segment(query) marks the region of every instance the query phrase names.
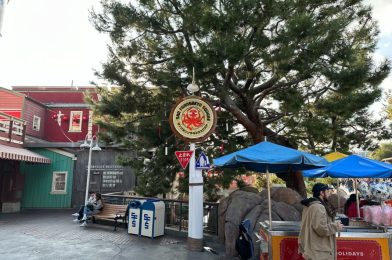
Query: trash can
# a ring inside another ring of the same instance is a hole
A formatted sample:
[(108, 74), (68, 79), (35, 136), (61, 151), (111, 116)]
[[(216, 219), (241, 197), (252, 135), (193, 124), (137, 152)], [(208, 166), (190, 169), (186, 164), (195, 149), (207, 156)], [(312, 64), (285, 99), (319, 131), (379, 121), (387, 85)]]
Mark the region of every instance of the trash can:
[(128, 217), (129, 215), (128, 224), (128, 233), (131, 234), (140, 235), (140, 230), (141, 220), (140, 222), (142, 206), (144, 202), (144, 200), (132, 200), (128, 205), (129, 211)]
[(164, 235), (165, 221), (165, 202), (158, 200), (148, 200), (143, 203), (142, 208), (141, 231), (141, 235), (144, 236), (153, 238), (159, 236)]

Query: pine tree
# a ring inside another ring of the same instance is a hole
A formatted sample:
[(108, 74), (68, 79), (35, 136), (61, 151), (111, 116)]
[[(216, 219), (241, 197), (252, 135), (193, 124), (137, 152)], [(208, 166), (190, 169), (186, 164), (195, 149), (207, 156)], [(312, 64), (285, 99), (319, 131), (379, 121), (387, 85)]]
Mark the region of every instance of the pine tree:
[[(174, 100), (187, 94), (186, 87), (192, 80), (192, 68), (196, 69), (196, 82), (201, 88), (200, 94), (229, 116), (221, 116), (219, 123), (221, 128), (228, 120), (231, 126), (239, 125), (246, 130), (248, 137), (235, 134), (231, 128), (223, 137), (218, 130), (206, 146), (217, 147), (218, 143), (228, 139), (227, 153), (247, 144), (261, 142), (265, 137), (281, 144), (318, 151), (334, 148), (348, 149), (349, 145), (356, 144), (370, 146), (368, 138), (378, 131), (383, 131), (383, 126), (365, 113), (366, 109), (380, 97), (379, 83), (389, 74), (389, 60), (377, 65), (371, 59), (376, 46), (377, 27), (371, 16), (371, 9), (360, 0), (284, 0), (280, 1), (264, 0), (215, 1), (207, 0), (163, 0), (125, 1), (102, 1), (103, 13), (92, 12), (92, 20), (98, 31), (108, 33), (111, 38), (110, 56), (99, 75), (113, 84), (121, 86), (119, 93), (108, 96), (96, 109), (106, 120), (102, 120), (114, 137), (140, 152), (148, 151), (148, 147), (156, 147), (156, 152), (142, 175), (145, 186), (151, 185), (151, 192), (168, 188), (174, 179), (175, 166), (163, 164), (162, 153), (166, 140), (177, 147), (186, 145), (171, 137), (167, 125), (167, 114)], [(300, 174), (280, 174), (289, 186), (304, 193), (303, 179)], [(131, 141), (122, 140), (128, 135), (136, 135)], [(157, 167), (162, 170), (152, 173)], [(153, 91), (149, 87), (158, 88)]]

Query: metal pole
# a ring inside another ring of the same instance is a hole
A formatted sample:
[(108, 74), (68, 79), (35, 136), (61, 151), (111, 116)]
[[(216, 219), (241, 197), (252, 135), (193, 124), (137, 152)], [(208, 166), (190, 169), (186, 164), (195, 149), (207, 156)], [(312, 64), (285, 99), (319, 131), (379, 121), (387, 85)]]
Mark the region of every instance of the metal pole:
[(271, 202), (270, 185), (270, 178), (269, 173), (268, 166), (266, 166), (267, 182), (268, 201), (269, 213), (269, 222), (271, 232), (273, 228), (272, 225), (272, 209)]
[(362, 217), (360, 215), (359, 202), (359, 198), (357, 186), (357, 182), (355, 178), (354, 180), (353, 178), (354, 182), (356, 197), (357, 213), (358, 218)]
[(338, 198), (337, 203), (338, 213), (340, 209), (340, 199), (339, 188), (340, 184), (340, 180), (338, 177), (337, 182), (337, 200)]
[(190, 150), (193, 151), (189, 164), (189, 202), (188, 221), (189, 219), (188, 228), (188, 249), (192, 251), (203, 251), (203, 179), (201, 170), (196, 170), (195, 165), (195, 143), (190, 143)]
[[(180, 216), (179, 231), (181, 231), (182, 227), (183, 220), (182, 213), (182, 202), (180, 202), (180, 206), (179, 211)], [(188, 206), (189, 208), (189, 203)], [(189, 223), (188, 224), (189, 226)]]
[[(340, 207), (340, 199), (339, 188), (340, 184), (340, 180), (338, 177), (337, 182), (337, 201), (338, 199), (337, 203), (338, 211), (339, 213)], [(341, 235), (340, 230), (338, 230), (338, 237), (342, 236)], [(335, 250), (337, 247), (337, 243), (335, 239)]]
[[(88, 201), (89, 190), (90, 172), (91, 168), (91, 164), (92, 146), (92, 139), (90, 142), (89, 152), (88, 163), (87, 175), (86, 186), (85, 203), (85, 209), (86, 209)], [(83, 218), (86, 219), (86, 215), (85, 213)], [(83, 211), (86, 212), (86, 210)]]

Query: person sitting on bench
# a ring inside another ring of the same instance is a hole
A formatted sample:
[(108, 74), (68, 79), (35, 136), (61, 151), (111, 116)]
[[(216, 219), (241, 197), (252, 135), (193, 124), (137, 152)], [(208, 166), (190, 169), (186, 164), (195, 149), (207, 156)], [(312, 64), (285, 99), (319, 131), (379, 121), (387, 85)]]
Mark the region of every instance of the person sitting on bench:
[(99, 213), (100, 213), (103, 208), (103, 204), (102, 200), (101, 195), (100, 193), (96, 193), (95, 196), (95, 202), (90, 206), (91, 205), (87, 205), (87, 207), (84, 207), (84, 209), (82, 221), (83, 221), (81, 225), (79, 226), (83, 227), (86, 227), (87, 225), (87, 217), (93, 216)]
[[(81, 221), (83, 217), (84, 209), (85, 205), (81, 205), (81, 206), (78, 211), (78, 212), (72, 214), (72, 216), (77, 217), (72, 221), (77, 222), (81, 222)], [(89, 193), (89, 197), (87, 203), (87, 205), (93, 205), (96, 200), (96, 193), (94, 191), (90, 191)]]

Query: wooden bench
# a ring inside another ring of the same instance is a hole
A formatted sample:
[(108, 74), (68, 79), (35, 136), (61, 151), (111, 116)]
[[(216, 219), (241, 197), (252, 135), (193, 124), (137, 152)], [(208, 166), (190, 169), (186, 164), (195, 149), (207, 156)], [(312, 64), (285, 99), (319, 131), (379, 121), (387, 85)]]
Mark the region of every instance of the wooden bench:
[(107, 203), (103, 203), (103, 208), (100, 213), (97, 214), (92, 216), (93, 220), (98, 219), (113, 221), (115, 221), (115, 225), (114, 230), (116, 230), (118, 225), (118, 220), (120, 220), (124, 223), (128, 222), (126, 218), (127, 214), (127, 205), (120, 205)]

